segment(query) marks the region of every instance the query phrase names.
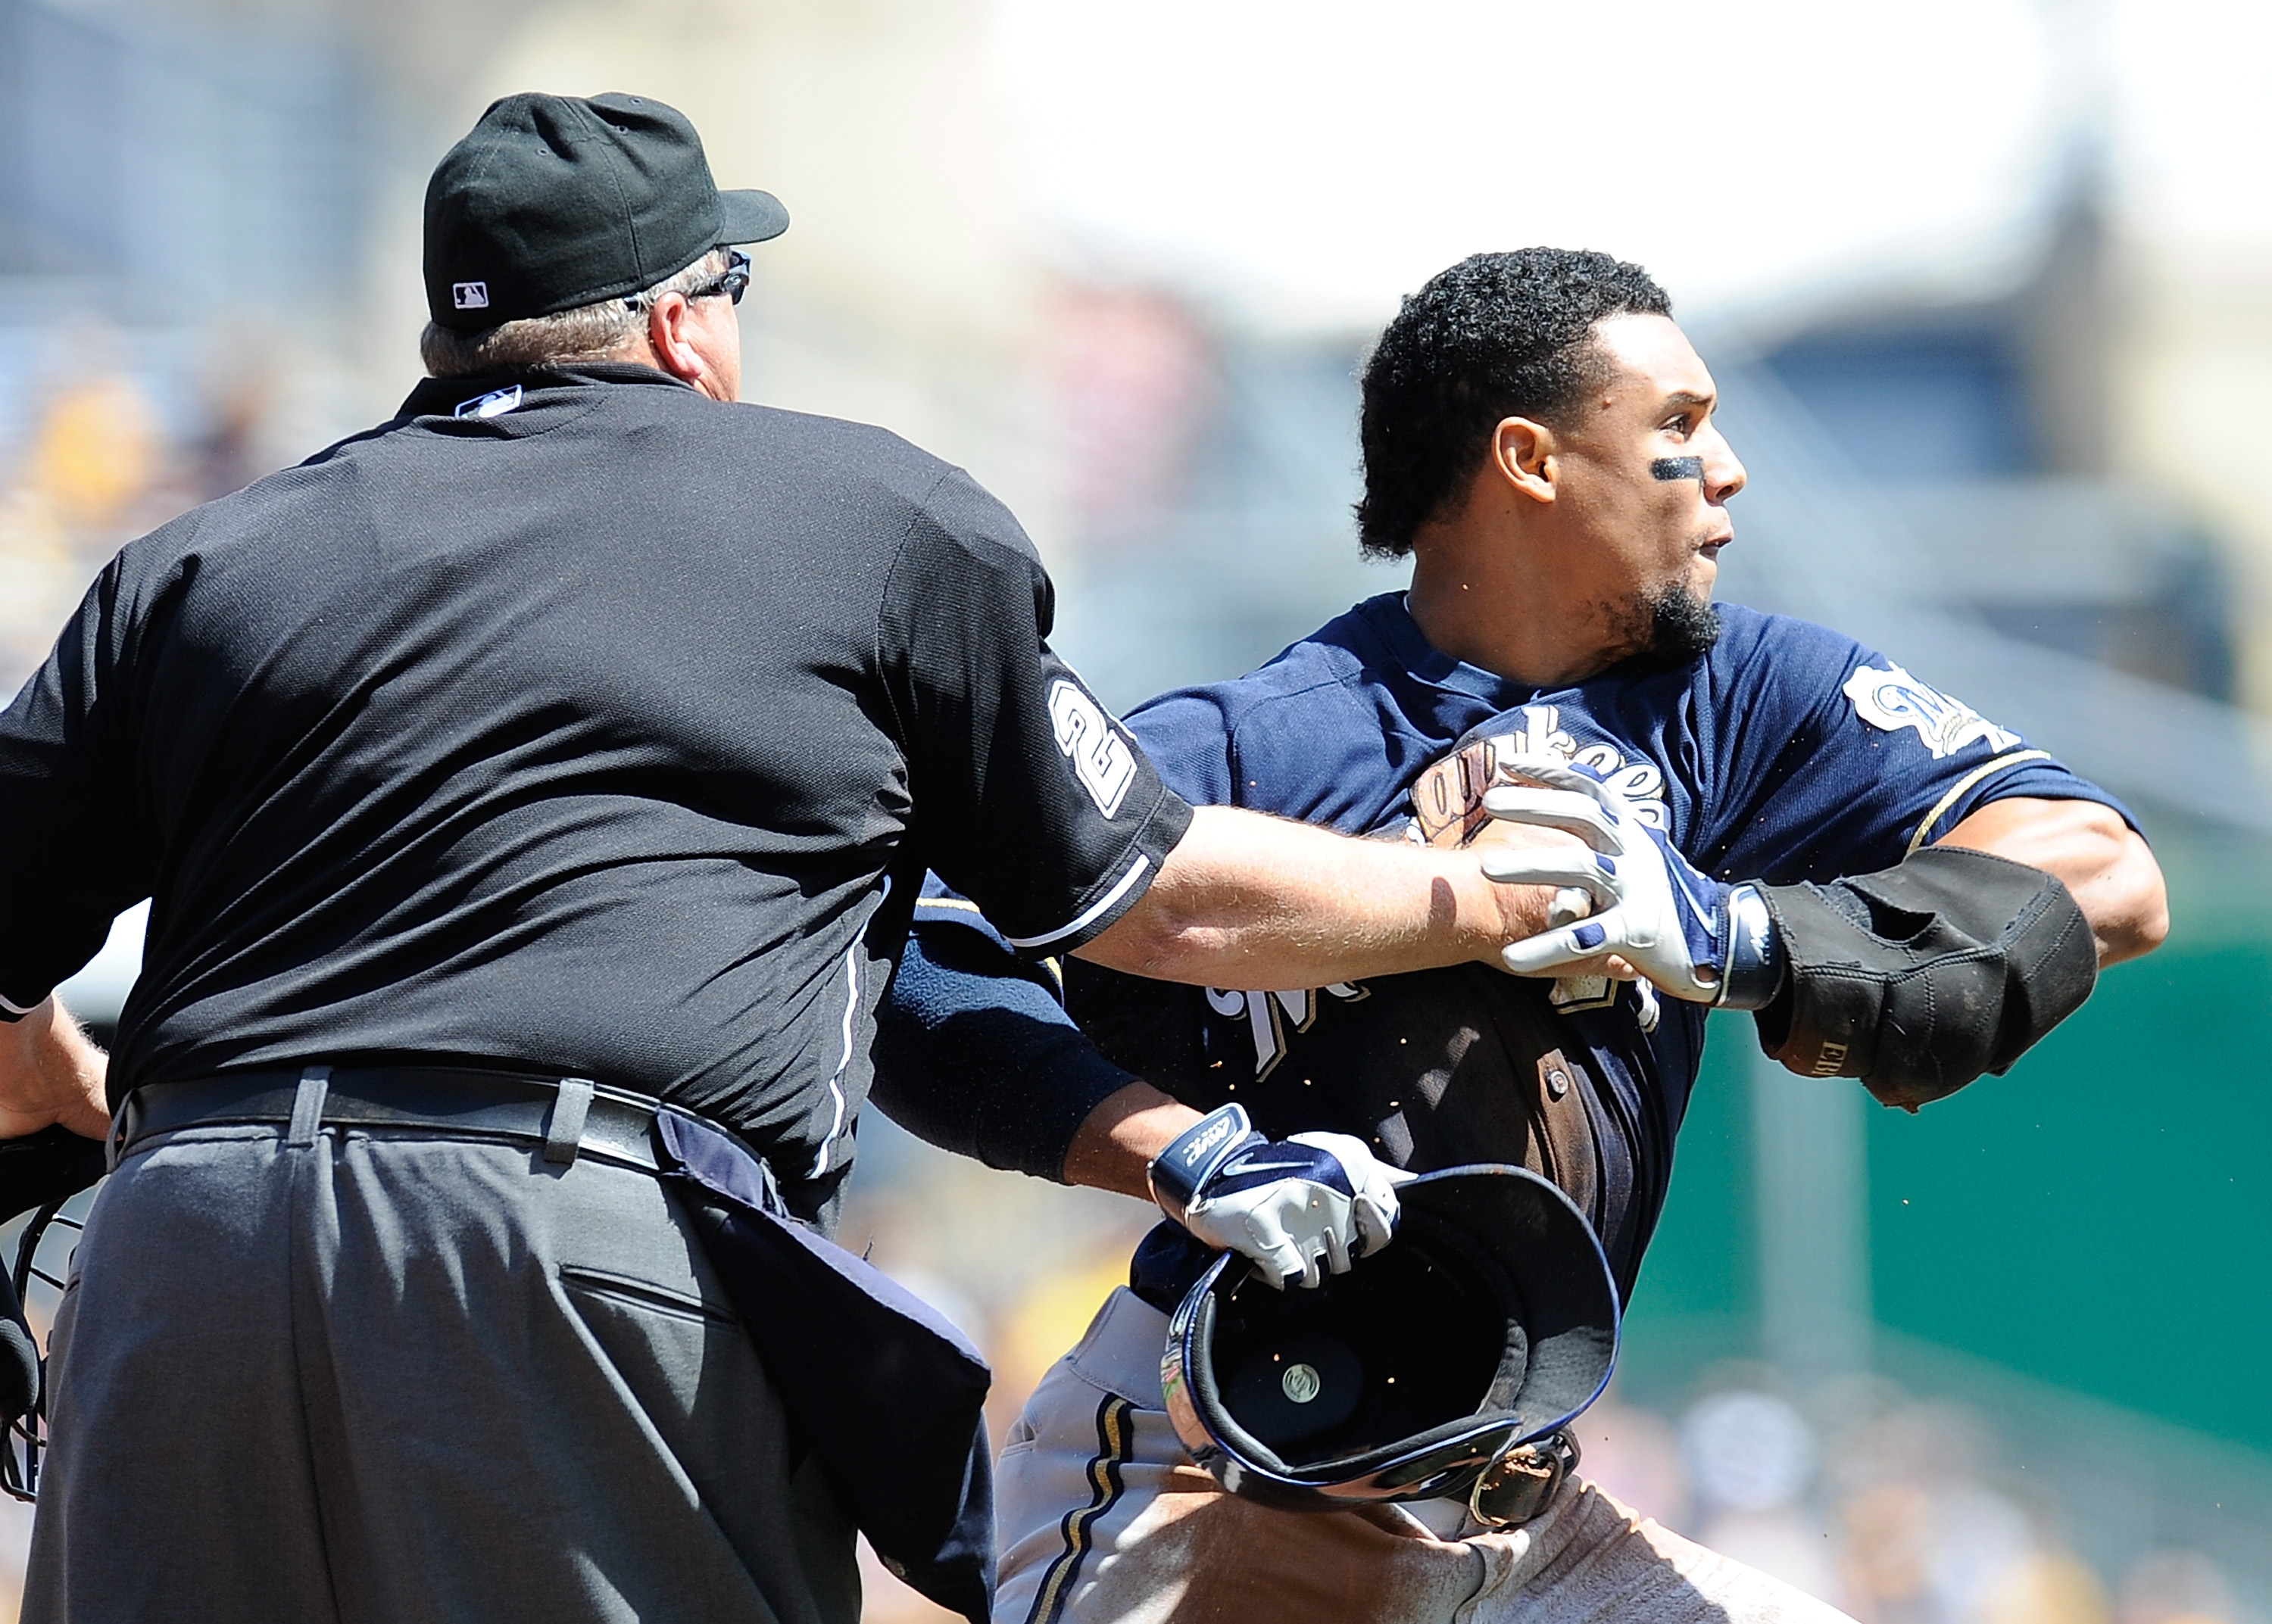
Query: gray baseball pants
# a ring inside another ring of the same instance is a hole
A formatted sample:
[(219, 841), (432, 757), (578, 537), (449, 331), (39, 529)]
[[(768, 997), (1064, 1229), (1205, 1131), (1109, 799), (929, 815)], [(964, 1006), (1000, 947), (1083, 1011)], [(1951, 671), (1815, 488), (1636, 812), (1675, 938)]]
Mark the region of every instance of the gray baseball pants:
[(52, 1428), (22, 1615), (28, 1624), (235, 1621), (693, 1621), (714, 1624), (852, 1624), (860, 1607), (853, 1535), (803, 1450), (691, 1232), (658, 1179), (586, 1157), (565, 1167), (542, 1161), (536, 1147), (329, 1128), (295, 1145), (282, 1129), (213, 1126), (150, 1136), (132, 1146), (95, 1203), (56, 1325)]

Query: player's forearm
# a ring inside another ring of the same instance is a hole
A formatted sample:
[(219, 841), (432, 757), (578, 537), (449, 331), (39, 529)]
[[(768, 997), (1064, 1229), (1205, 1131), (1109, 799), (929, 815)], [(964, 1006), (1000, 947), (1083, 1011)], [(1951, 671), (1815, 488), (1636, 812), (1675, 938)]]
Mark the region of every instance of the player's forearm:
[(1099, 1103), (1079, 1130), (1067, 1152), (1062, 1171), (1065, 1183), (1107, 1190), (1148, 1201), (1152, 1198), (1147, 1174), (1150, 1162), (1202, 1114), (1145, 1082), (1132, 1082)]
[(2110, 808), (2094, 801), (2012, 798), (1992, 802), (1970, 814), (1938, 844), (1985, 851), (2054, 875), (2065, 884), (2092, 927), (2101, 968), (2149, 953), (2165, 939), (2169, 927), (2166, 888), (2158, 865), (2147, 844)]
[(105, 1092), (107, 1058), (52, 995), (19, 1020), (0, 1025), (0, 1139), (23, 1136), (56, 1123), (88, 1137), (102, 1137), (108, 1130), (108, 1116)]
[(1143, 898), (1107, 931), (1079, 950), (1082, 957), (1126, 972), (1192, 984), (1238, 987), (1306, 987), (1474, 961), (1495, 963), (1499, 945), (1543, 928), (1551, 892), (1540, 887), (1497, 885), (1484, 877), (1475, 852), (1442, 851), (1402, 843), (1345, 837), (1304, 824), (1232, 808), (1202, 806)]

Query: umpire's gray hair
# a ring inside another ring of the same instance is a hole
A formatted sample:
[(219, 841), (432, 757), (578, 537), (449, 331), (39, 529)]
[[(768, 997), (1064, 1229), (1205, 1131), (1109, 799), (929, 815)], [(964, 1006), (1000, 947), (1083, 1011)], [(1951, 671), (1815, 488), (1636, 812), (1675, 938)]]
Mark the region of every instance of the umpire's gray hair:
[(462, 332), (429, 322), (420, 339), (421, 357), (429, 375), (438, 377), (467, 376), (506, 367), (579, 364), (609, 360), (643, 327), (649, 308), (666, 293), (687, 294), (723, 274), (729, 265), (728, 250), (720, 247), (639, 294), (610, 298), (549, 315), (512, 321), (485, 329)]

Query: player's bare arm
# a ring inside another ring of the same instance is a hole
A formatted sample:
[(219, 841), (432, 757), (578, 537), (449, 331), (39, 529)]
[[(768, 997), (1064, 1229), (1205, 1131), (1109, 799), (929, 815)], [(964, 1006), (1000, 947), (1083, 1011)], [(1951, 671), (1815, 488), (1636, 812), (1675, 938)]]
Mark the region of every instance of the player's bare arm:
[(1200, 1119), (1202, 1114), (1148, 1083), (1133, 1082), (1099, 1103), (1085, 1120), (1067, 1151), (1062, 1171), (1063, 1181), (1071, 1185), (1103, 1189), (1144, 1200), (1151, 1199), (1146, 1170), (1171, 1143)]
[(100, 1138), (108, 1131), (108, 1114), (105, 1092), (107, 1057), (52, 995), (18, 1020), (0, 1025), (0, 1138), (14, 1138), (57, 1124), (88, 1137)]
[(2099, 802), (2015, 797), (1991, 802), (1969, 816), (1937, 844), (1989, 852), (2050, 873), (2064, 883), (2092, 927), (2101, 968), (2142, 956), (2162, 944), (2169, 930), (2166, 886), (2149, 845), (2110, 808)]
[[(1452, 852), (1346, 837), (1292, 821), (1229, 808), (1201, 807), (1145, 896), (1105, 932), (1079, 950), (1079, 956), (1108, 967), (1160, 980), (1229, 987), (1306, 987), (1471, 962), (1494, 963), (1505, 943), (1546, 929), (1551, 888), (1496, 883), (1486, 878), (1474, 852)], [(1576, 846), (1576, 841), (1551, 831), (1528, 831), (1530, 842)]]

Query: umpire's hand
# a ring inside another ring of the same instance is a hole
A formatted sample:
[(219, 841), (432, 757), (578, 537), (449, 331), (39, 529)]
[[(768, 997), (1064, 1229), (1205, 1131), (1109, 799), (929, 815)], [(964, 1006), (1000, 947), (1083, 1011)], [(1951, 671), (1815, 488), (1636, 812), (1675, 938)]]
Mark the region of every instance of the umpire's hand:
[(1254, 1262), (1270, 1285), (1315, 1287), (1321, 1279), (1320, 1261), (1335, 1274), (1346, 1272), (1354, 1258), (1385, 1247), (1394, 1234), (1399, 1207), (1394, 1184), (1411, 1176), (1374, 1158), (1360, 1140), (1341, 1134), (1312, 1131), (1274, 1142), (1253, 1129), (1244, 1108), (1233, 1103), (1207, 1114), (1176, 1139), (1150, 1164), (1149, 1177), (1155, 1198), (1168, 1214), (1207, 1245), (1238, 1252)]
[(56, 1124), (83, 1136), (99, 1140), (107, 1136), (110, 1124), (106, 1093), (107, 1056), (90, 1041), (75, 1020), (51, 995), (20, 1017), (0, 1024), (0, 1139), (17, 1138)]

